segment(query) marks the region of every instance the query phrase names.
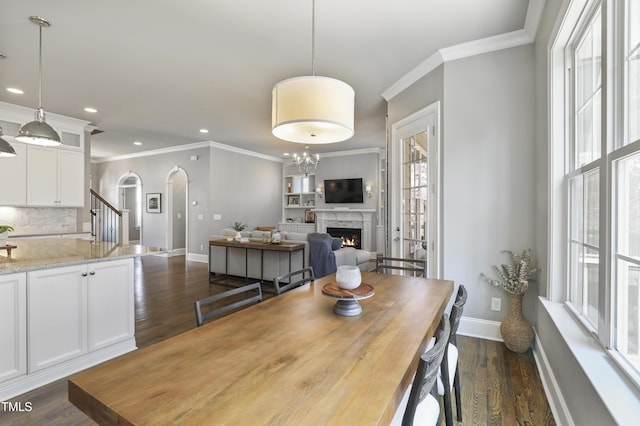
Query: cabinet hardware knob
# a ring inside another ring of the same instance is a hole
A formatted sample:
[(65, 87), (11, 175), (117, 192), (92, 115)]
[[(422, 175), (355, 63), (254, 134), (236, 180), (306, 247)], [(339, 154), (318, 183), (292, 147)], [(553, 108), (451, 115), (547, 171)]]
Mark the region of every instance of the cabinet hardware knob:
[(95, 271), (91, 271), (89, 274), (93, 276), (93, 274), (94, 276), (96, 272)]
[(87, 275), (86, 271), (85, 273), (80, 274), (84, 277), (88, 276)]

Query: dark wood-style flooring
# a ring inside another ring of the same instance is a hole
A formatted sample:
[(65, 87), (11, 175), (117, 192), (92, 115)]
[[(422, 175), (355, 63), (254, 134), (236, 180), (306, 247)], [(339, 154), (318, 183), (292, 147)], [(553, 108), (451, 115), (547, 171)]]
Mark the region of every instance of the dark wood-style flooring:
[[(531, 350), (523, 354), (518, 354), (508, 351), (503, 343), (458, 336), (462, 388), (463, 414), (463, 425), (556, 425), (545, 396)], [(183, 256), (168, 258), (151, 256), (137, 259), (135, 263), (135, 288), (136, 336), (138, 347), (146, 347), (195, 327), (194, 301), (228, 288), (208, 283), (207, 264), (185, 261)], [(0, 425), (91, 425), (95, 423), (67, 400), (67, 381), (63, 379), (14, 398), (10, 402), (30, 403), (32, 411), (8, 412), (0, 405)]]

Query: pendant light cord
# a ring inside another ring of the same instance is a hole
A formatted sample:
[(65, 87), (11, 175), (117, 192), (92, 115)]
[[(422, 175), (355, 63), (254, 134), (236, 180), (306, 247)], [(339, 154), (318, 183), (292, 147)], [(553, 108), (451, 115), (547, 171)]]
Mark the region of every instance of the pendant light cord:
[(39, 25), (39, 108), (42, 108), (42, 25)]
[(312, 53), (312, 75), (315, 76), (315, 0), (312, 0)]

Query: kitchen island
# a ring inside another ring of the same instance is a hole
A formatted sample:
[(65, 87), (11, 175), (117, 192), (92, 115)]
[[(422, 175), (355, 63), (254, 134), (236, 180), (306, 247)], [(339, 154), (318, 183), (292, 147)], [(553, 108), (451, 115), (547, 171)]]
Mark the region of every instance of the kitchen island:
[(136, 349), (135, 335), (134, 280), (133, 257), (163, 253), (163, 249), (134, 245), (121, 245), (69, 238), (48, 238), (10, 241), (11, 251), (0, 249), (0, 340), (4, 343), (0, 353), (0, 400), (5, 400), (40, 386)]

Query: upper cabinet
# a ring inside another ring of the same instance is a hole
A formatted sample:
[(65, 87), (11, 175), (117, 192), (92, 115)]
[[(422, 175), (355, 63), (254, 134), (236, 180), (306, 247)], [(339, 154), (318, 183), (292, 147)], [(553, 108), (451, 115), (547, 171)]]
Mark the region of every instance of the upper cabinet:
[(27, 146), (27, 205), (34, 206), (51, 206), (80, 207), (84, 206), (84, 154), (80, 152), (37, 146)]
[(59, 134), (63, 145), (58, 148), (49, 148), (16, 142), (14, 138), (23, 124), (33, 120), (35, 108), (27, 108), (0, 102), (0, 126), (3, 130), (4, 137), (16, 150), (17, 156), (0, 158), (0, 167), (12, 183), (6, 190), (0, 192), (0, 206), (39, 206), (62, 207), (84, 207), (85, 187), (85, 176), (84, 140), (85, 128), (89, 122), (50, 113), (46, 113), (46, 120)]

